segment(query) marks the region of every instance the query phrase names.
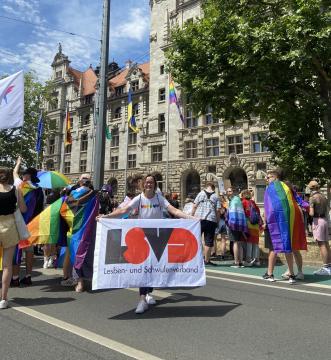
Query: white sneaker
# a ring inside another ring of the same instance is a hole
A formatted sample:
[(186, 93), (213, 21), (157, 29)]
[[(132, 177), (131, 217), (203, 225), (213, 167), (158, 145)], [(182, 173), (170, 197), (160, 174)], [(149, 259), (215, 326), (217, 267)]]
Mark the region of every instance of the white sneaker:
[(149, 294), (147, 294), (146, 297), (146, 303), (149, 305), (154, 305), (156, 304), (156, 300)]
[(286, 272), (282, 274), (281, 277), (282, 279), (289, 280), (290, 274), (289, 272)]
[(48, 260), (48, 266), (46, 267), (50, 268), (53, 268), (54, 267), (53, 258), (54, 257), (50, 257)]
[(330, 277), (331, 273), (331, 267), (321, 267), (321, 268), (313, 273), (315, 275), (329, 275)]
[(48, 257), (44, 257), (44, 259), (43, 268), (46, 269), (48, 268), (48, 264), (49, 258)]
[(72, 278), (67, 278), (69, 279), (62, 280), (60, 284), (62, 285), (60, 286), (67, 286), (69, 287), (77, 285), (77, 280), (76, 280)]
[(146, 301), (142, 299), (139, 302), (135, 311), (136, 314), (140, 314), (144, 313), (147, 309), (148, 311), (148, 305)]
[(304, 280), (304, 276), (303, 272), (298, 272), (296, 276), (294, 277), (298, 280)]
[(289, 284), (293, 284), (296, 283), (296, 280), (294, 275), (289, 275), (289, 279), (288, 280)]
[(244, 261), (243, 264), (244, 267), (252, 267), (254, 263), (255, 262), (249, 261), (250, 262)]
[(0, 303), (0, 309), (4, 309), (8, 308), (8, 301), (6, 300), (1, 300)]

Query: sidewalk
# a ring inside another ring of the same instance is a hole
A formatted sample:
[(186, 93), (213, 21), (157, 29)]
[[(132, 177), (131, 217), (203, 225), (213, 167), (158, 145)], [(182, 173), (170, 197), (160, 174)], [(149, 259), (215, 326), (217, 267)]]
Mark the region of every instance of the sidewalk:
[[(216, 266), (206, 266), (206, 270), (213, 270), (217, 272), (238, 275), (248, 276), (252, 278), (261, 279), (267, 270), (267, 263), (264, 263), (259, 267), (232, 268), (233, 260), (218, 261), (213, 259), (212, 261), (218, 265)], [(317, 276), (313, 274), (314, 271), (319, 269), (319, 267), (309, 266), (308, 265), (303, 267), (303, 272), (305, 276), (305, 280), (297, 280), (298, 284), (301, 284), (315, 286), (324, 287), (326, 286), (331, 288), (331, 276)], [(278, 263), (277, 263), (274, 270), (274, 275), (276, 280), (282, 280), (281, 276), (286, 270), (288, 266)], [(295, 269), (296, 272), (296, 266)]]

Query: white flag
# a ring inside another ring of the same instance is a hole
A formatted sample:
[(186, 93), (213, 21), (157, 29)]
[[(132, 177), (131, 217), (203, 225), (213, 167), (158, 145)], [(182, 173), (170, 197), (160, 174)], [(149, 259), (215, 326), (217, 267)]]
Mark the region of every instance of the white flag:
[(23, 71), (20, 71), (17, 73), (0, 80), (0, 129), (4, 129), (15, 128), (23, 126), (24, 114), (24, 78)]

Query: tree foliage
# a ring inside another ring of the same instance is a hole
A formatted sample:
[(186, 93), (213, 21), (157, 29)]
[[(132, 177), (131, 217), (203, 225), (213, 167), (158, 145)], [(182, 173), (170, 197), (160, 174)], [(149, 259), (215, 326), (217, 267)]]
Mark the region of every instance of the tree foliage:
[(253, 121), (257, 116), (268, 125), (271, 131), (267, 143), (274, 155), (273, 159), (276, 164), (285, 167), (293, 179), (304, 183), (309, 177), (316, 177), (323, 181), (330, 179), (331, 163), (331, 4), (328, 0), (205, 0), (203, 7), (204, 17), (192, 23), (187, 23), (182, 29), (174, 28), (171, 39), (171, 47), (167, 52), (167, 66), (173, 77), (190, 96), (197, 110), (203, 112), (209, 104), (216, 115), (227, 121), (233, 122), (239, 119), (248, 119)]
[[(32, 73), (26, 73), (24, 76), (24, 124), (22, 128), (0, 130), (0, 165), (12, 167), (15, 163), (18, 156), (22, 156), (22, 161), (25, 166), (35, 166), (37, 155), (35, 150), (37, 134), (37, 124), (41, 110), (46, 101), (51, 101), (52, 88), (50, 84), (45, 85), (37, 81), (35, 75)], [(43, 122), (44, 126), (43, 133), (43, 139), (46, 138), (50, 129), (45, 114), (43, 114)]]

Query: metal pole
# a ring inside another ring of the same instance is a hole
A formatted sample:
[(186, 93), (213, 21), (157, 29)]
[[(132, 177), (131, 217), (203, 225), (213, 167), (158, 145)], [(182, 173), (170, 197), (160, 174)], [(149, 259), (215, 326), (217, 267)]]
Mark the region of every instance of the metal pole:
[(126, 195), (128, 190), (127, 187), (127, 182), (128, 164), (128, 153), (129, 135), (129, 125), (127, 121), (127, 130), (126, 147), (126, 152), (125, 167), (124, 176), (125, 188), (124, 199)]
[[(169, 184), (169, 128), (170, 124), (169, 120), (170, 114), (170, 99), (168, 99), (168, 103), (167, 120), (167, 136), (166, 159), (166, 192), (168, 192)], [(169, 91), (170, 75), (168, 75), (168, 97), (169, 95)]]
[(102, 187), (104, 179), (105, 146), (105, 133), (107, 110), (107, 74), (109, 50), (109, 38), (110, 16), (110, 8), (111, 0), (104, 0), (103, 11), (102, 37), (101, 48), (100, 75), (99, 104), (99, 115), (97, 120), (94, 153), (94, 172), (93, 170), (94, 178), (94, 185), (95, 189), (99, 189)]

